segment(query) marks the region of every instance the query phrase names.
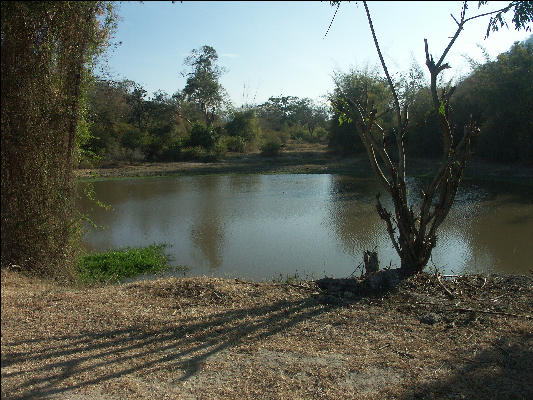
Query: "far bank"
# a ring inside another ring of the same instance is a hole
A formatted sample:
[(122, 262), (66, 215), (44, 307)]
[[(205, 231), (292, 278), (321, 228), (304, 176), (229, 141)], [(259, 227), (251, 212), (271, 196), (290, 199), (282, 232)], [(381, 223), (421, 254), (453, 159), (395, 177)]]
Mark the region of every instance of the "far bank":
[[(189, 175), (204, 174), (252, 174), (256, 173), (295, 174), (339, 174), (363, 177), (373, 177), (373, 173), (366, 154), (344, 157), (327, 151), (327, 146), (318, 144), (312, 145), (293, 146), (276, 157), (266, 157), (257, 152), (249, 154), (229, 153), (223, 158), (217, 161), (209, 162), (184, 161), (180, 162), (116, 162), (103, 167), (78, 169), (74, 171), (77, 178), (83, 180), (144, 177)], [(465, 171), (464, 179), (484, 179), (496, 181), (505, 181), (533, 186), (533, 166), (492, 163), (471, 159)], [(422, 177), (431, 175), (439, 165), (440, 161), (436, 159), (411, 158), (407, 160), (407, 175)]]

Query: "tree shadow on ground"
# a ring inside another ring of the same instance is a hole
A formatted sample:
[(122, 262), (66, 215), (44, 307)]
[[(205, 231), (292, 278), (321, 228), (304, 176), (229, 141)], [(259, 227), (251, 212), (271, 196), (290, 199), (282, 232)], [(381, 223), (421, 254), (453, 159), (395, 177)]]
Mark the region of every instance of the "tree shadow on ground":
[(469, 399), (472, 393), (476, 393), (476, 399), (533, 399), (533, 334), (529, 333), (518, 337), (503, 337), (495, 341), (487, 348), (472, 356), (456, 360), (457, 364), (449, 366), (455, 371), (452, 375), (445, 379), (440, 379), (435, 382), (414, 387), (408, 390), (404, 399)]
[[(102, 331), (97, 333), (85, 333), (28, 340), (23, 342), (4, 343), (7, 347), (2, 360), (2, 380), (17, 376), (23, 382), (9, 389), (11, 398), (28, 398), (54, 396), (108, 381), (126, 375), (142, 371), (173, 370), (179, 377), (175, 382), (184, 381), (199, 372), (207, 359), (226, 349), (253, 341), (262, 340), (290, 328), (295, 325), (338, 307), (341, 303), (329, 304), (314, 297), (310, 297), (297, 301), (279, 301), (269, 305), (235, 309), (199, 319), (188, 318), (163, 328), (152, 329), (142, 325)], [(9, 351), (15, 346), (25, 351)], [(182, 370), (182, 376), (177, 370)]]

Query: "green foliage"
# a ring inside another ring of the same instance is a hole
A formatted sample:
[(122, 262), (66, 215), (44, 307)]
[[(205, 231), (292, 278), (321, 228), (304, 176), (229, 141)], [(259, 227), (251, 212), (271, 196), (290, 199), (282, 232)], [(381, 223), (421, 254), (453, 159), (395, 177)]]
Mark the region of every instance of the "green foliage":
[(213, 149), (219, 137), (219, 132), (215, 129), (206, 126), (200, 123), (194, 123), (190, 134), (189, 145), (192, 146), (199, 146), (207, 150)]
[(420, 87), (416, 93), (411, 98), (409, 110), (409, 133), (406, 138), (406, 150), (408, 156), (417, 157), (432, 158), (440, 156), (442, 152), (442, 138), (438, 118), (433, 106), (429, 87)]
[(90, 125), (85, 114), (84, 84), (88, 82), (87, 75), (96, 58), (104, 48), (115, 24), (112, 4), (107, 2), (34, 2), (14, 1), (1, 3), (1, 91), (2, 105), (1, 120), (2, 130), (1, 143), (2, 161), (1, 198), (2, 220), (1, 232), (2, 252), (2, 267), (15, 264), (28, 271), (55, 276), (68, 275), (80, 232), (80, 222), (74, 207), (75, 190), (72, 169), (80, 154), (75, 147), (90, 141)]
[(170, 258), (163, 252), (166, 246), (162, 244), (158, 245), (154, 245), (141, 248), (125, 248), (98, 253), (88, 254), (81, 257), (78, 264), (78, 278), (81, 283), (119, 283), (125, 279), (146, 273), (157, 273), (173, 267), (169, 264)]
[[(469, 120), (471, 114), (480, 126), (481, 132), (479, 136), (476, 151), (477, 155), (490, 161), (531, 163), (533, 151), (533, 121), (531, 117), (533, 108), (533, 45), (515, 43), (508, 52), (500, 54), (497, 59), (477, 66), (472, 73), (459, 83), (452, 105), (457, 115), (456, 122), (457, 126), (461, 126)], [(464, 111), (469, 109), (470, 113)]]
[[(484, 63), (473, 63), (474, 70), (458, 83), (451, 102), (454, 117), (453, 124), (458, 140), (463, 126), (468, 123), (471, 114), (481, 130), (474, 149), (476, 157), (491, 161), (529, 163), (533, 152), (533, 121), (530, 117), (533, 104), (533, 45), (524, 43), (515, 43), (509, 51), (501, 54), (493, 61), (488, 60)], [(407, 155), (417, 157), (439, 157), (442, 151), (442, 137), (437, 112), (444, 113), (444, 102), (438, 110), (434, 110), (429, 85), (425, 80), (419, 66), (415, 65), (400, 79), (401, 85), (398, 90), (401, 102), (409, 104), (409, 132), (405, 139)], [(363, 105), (375, 107), (379, 110), (386, 110), (391, 100), (384, 80), (376, 75), (365, 70), (336, 75), (337, 88), (330, 97), (333, 102), (341, 100), (346, 96), (359, 100)], [(343, 154), (352, 154), (365, 151), (352, 121), (339, 110), (335, 109), (329, 132), (329, 147)], [(390, 113), (385, 113), (378, 122), (387, 130), (392, 127), (392, 119)], [(392, 144), (392, 137), (386, 136), (387, 145)], [(395, 152), (390, 150), (391, 157), (395, 157)]]
[[(504, 26), (508, 26), (504, 16), (508, 11), (513, 10), (513, 14), (512, 21), (517, 31), (524, 29), (526, 32), (531, 30), (530, 24), (533, 22), (533, 1), (513, 1), (490, 18), (486, 33), (487, 38), (492, 30), (494, 33)], [(478, 8), (489, 2), (487, 1), (478, 1)]]
[(191, 71), (184, 74), (187, 78), (186, 86), (183, 91), (186, 100), (194, 103), (203, 116), (205, 124), (210, 127), (214, 121), (217, 113), (223, 102), (223, 88), (219, 82), (220, 77), (225, 70), (216, 64), (218, 60), (218, 56), (215, 49), (210, 46), (205, 45), (198, 49), (191, 50), (191, 55), (185, 59), (185, 64), (191, 67)]
[[(333, 150), (345, 155), (364, 152), (364, 148), (357, 132), (358, 127), (344, 111), (335, 106), (336, 104), (345, 103), (347, 98), (356, 100), (367, 110), (375, 109), (382, 110), (389, 110), (392, 99), (386, 80), (378, 75), (376, 71), (365, 70), (352, 70), (347, 73), (342, 73), (338, 72), (334, 73), (334, 79), (336, 87), (329, 97), (333, 107), (333, 117), (330, 123), (329, 147)], [(390, 130), (392, 126), (392, 113), (388, 111), (383, 113), (377, 118), (377, 122), (386, 130)]]
[(225, 129), (229, 136), (242, 138), (245, 143), (253, 143), (261, 133), (261, 129), (259, 125), (258, 119), (254, 110), (248, 110), (240, 112), (238, 111), (234, 113), (232, 119), (225, 125)]
[(296, 125), (304, 126), (308, 129), (310, 134), (306, 137), (311, 138), (314, 130), (318, 127), (327, 127), (328, 113), (324, 106), (318, 105), (308, 98), (299, 98), (295, 96), (282, 96), (280, 97), (272, 97), (265, 103), (258, 107), (258, 111), (262, 128), (267, 131), (279, 131), (289, 129)]
[(222, 138), (227, 150), (232, 152), (245, 153), (246, 149), (246, 142), (244, 138), (239, 136), (228, 136)]
[(277, 136), (271, 135), (266, 138), (264, 143), (262, 144), (260, 148), (261, 152), (261, 155), (269, 157), (275, 157), (280, 155), (282, 145), (280, 140)]
[(193, 147), (187, 146), (189, 147), (184, 147), (181, 151), (181, 158), (186, 161), (193, 160), (201, 160), (205, 157), (207, 153), (206, 153), (205, 149), (200, 146), (191, 146)]
[(141, 131), (138, 127), (125, 123), (120, 123), (116, 126), (121, 132), (121, 136), (120, 141), (121, 145), (128, 149), (132, 150), (145, 148), (150, 142), (150, 139), (146, 131)]
[(300, 142), (306, 141), (309, 142), (313, 139), (311, 139), (311, 134), (308, 129), (300, 124), (297, 124), (293, 126), (289, 129), (290, 135), (291, 138)]
[(315, 130), (311, 139), (311, 142), (321, 143), (325, 143), (327, 141), (329, 133), (327, 129), (324, 127), (320, 126), (315, 129)]

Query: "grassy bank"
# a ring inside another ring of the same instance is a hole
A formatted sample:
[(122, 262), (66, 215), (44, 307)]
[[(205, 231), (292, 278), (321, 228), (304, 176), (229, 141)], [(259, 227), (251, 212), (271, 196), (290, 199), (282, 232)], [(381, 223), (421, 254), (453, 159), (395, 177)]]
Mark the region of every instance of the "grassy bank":
[(47, 283), (3, 270), (1, 283), (2, 329), (2, 398), (117, 399), (129, 398), (224, 399), (287, 399), (302, 398), (325, 399), (488, 399), (503, 398), (524, 399), (533, 397), (533, 322), (532, 318), (533, 278), (524, 276), (479, 276), (453, 277), (441, 282), (433, 275), (422, 274), (402, 283), (396, 291), (376, 297), (340, 298), (323, 293), (312, 281), (293, 284), (262, 283), (210, 278), (172, 278), (96, 287), (68, 287)]
[(148, 273), (153, 274), (170, 269), (175, 269), (184, 270), (186, 267), (178, 266), (172, 266), (170, 263), (170, 257), (164, 252), (166, 245), (162, 244), (155, 244), (147, 247), (137, 248), (125, 248), (110, 250), (105, 252), (86, 254), (81, 257), (78, 264), (78, 281), (83, 284), (108, 283), (119, 283), (125, 279)]

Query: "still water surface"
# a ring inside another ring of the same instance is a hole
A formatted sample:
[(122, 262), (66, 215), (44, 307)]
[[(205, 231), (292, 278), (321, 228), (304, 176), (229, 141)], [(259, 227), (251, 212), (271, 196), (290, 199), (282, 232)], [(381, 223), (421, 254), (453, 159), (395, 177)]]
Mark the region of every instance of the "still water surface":
[[(382, 190), (375, 180), (333, 175), (223, 175), (175, 177), (94, 182), (96, 198), (112, 206), (110, 212), (100, 208), (83, 199), (78, 206), (105, 230), (91, 230), (85, 236), (85, 245), (90, 251), (129, 246), (142, 246), (163, 242), (172, 245), (166, 250), (174, 257), (174, 263), (190, 266), (187, 276), (202, 275), (248, 278), (258, 280), (278, 278), (296, 274), (305, 278), (329, 276), (342, 277), (350, 275), (362, 261), (363, 250), (377, 248), (381, 265), (399, 266), (399, 259), (375, 210), (375, 194)], [(447, 273), (485, 272), (526, 273), (533, 268), (533, 189), (529, 186), (476, 182), (462, 183), (454, 205), (440, 231), (430, 264)], [(421, 182), (412, 178), (409, 182), (411, 197), (414, 202)]]

